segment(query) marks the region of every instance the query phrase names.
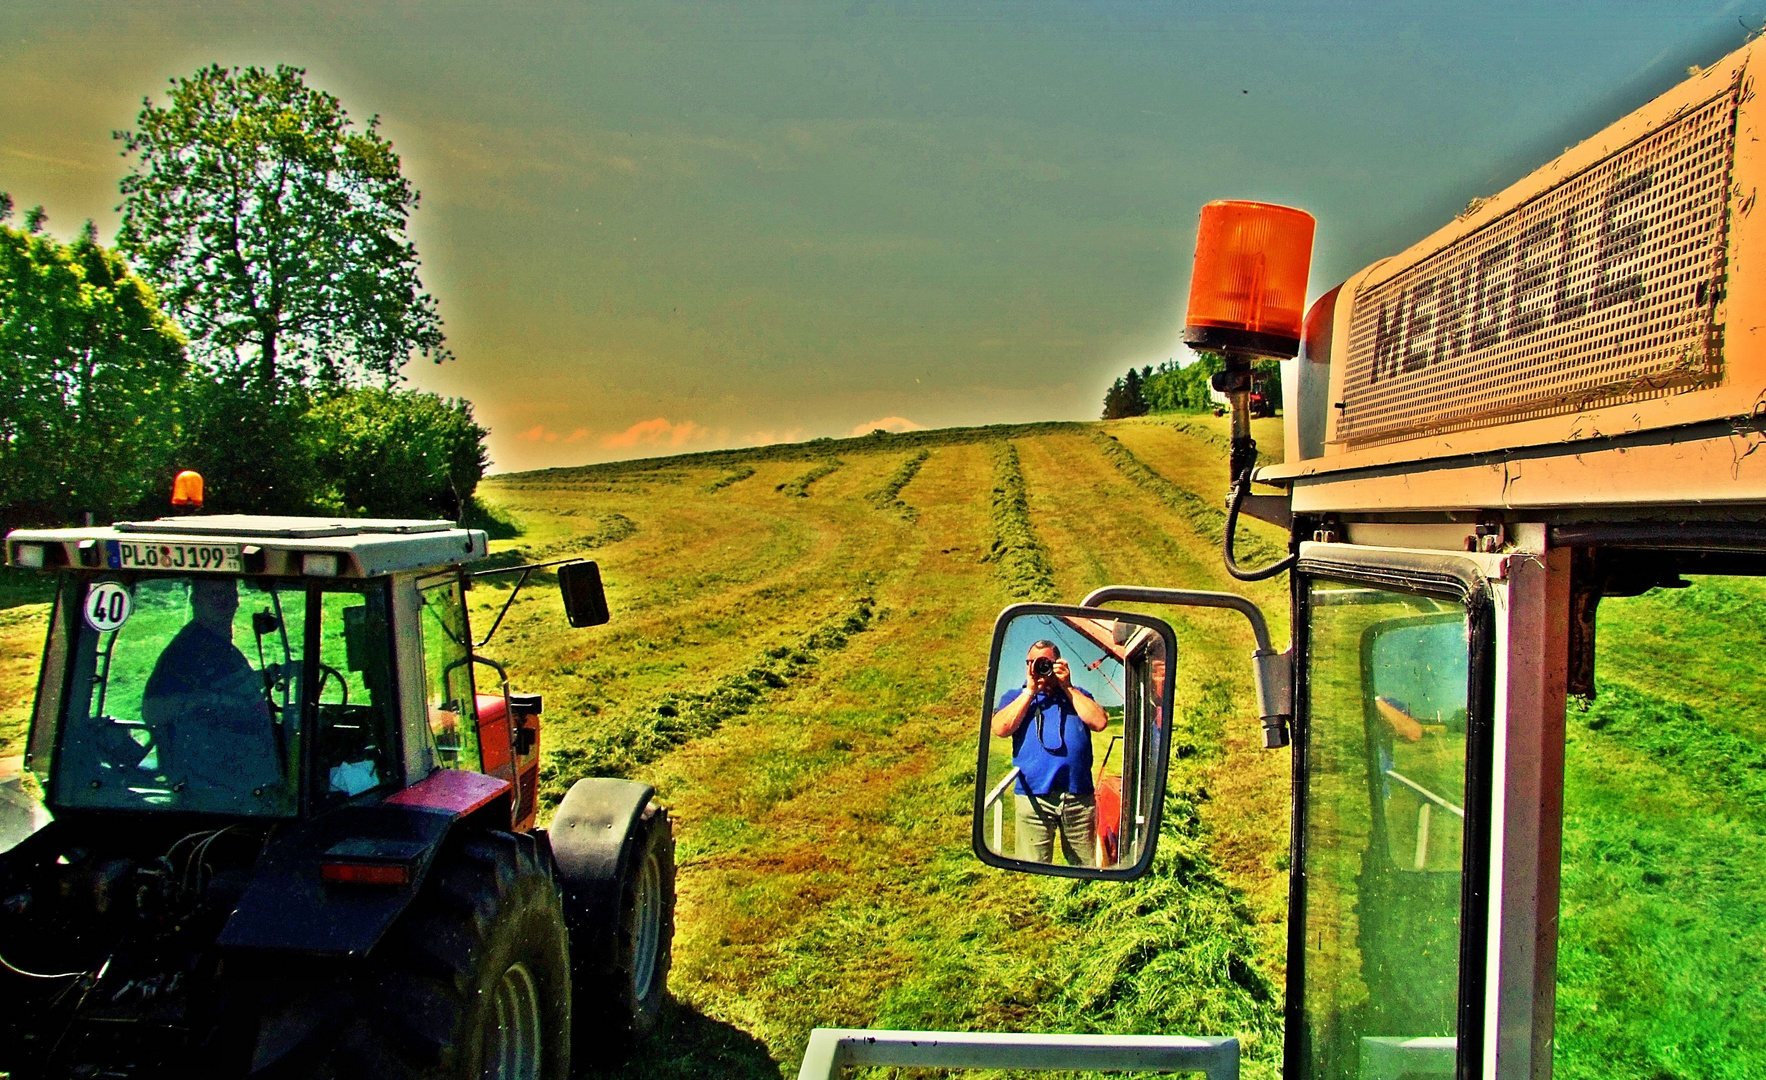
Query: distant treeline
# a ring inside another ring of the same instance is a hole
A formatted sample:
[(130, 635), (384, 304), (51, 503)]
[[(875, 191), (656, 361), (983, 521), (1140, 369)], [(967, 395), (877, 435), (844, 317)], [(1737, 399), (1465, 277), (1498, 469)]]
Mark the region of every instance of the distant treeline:
[(472, 496), (487, 463), (483, 440), (488, 432), (475, 422), (469, 402), (406, 390), (315, 378), (278, 380), (269, 390), (246, 369), (229, 369), (192, 358), (182, 329), (162, 310), (156, 293), (116, 251), (101, 246), (91, 223), (71, 245), (46, 234), (40, 207), (26, 215), (23, 229), (9, 226), (10, 200), (0, 194), (0, 527), (78, 523), (89, 513), (98, 521), (166, 513), (173, 475), (194, 468), (206, 478), (207, 511), (357, 514), (458, 518), (473, 515)]
[[(1188, 365), (1180, 367), (1175, 360), (1169, 360), (1155, 368), (1150, 365), (1137, 369), (1131, 367), (1124, 376), (1117, 378), (1106, 393), (1103, 404), (1102, 418), (1107, 419), (1171, 412), (1202, 412), (1212, 410), (1216, 403), (1210, 395), (1210, 378), (1222, 369), (1221, 357), (1212, 353), (1201, 353)], [(1256, 364), (1256, 377), (1261, 389), (1279, 403), (1281, 399), (1281, 379), (1279, 365), (1273, 362)]]

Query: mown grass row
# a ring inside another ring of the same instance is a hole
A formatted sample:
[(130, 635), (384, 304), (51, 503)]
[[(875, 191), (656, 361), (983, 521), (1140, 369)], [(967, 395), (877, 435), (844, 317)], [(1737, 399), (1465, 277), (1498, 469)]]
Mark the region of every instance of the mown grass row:
[(807, 497), (810, 486), (841, 468), (844, 462), (837, 458), (829, 458), (796, 477), (777, 485), (776, 489), (789, 497), (803, 498)]
[(890, 475), (879, 488), (868, 497), (868, 501), (878, 509), (895, 511), (905, 519), (911, 521), (917, 518), (916, 510), (900, 499), (900, 492), (913, 480), (930, 455), (930, 449), (922, 448), (904, 460)]
[(1202, 807), (1212, 799), (1205, 780), (1205, 766), (1224, 758), (1222, 734), (1226, 725), (1240, 721), (1240, 705), (1225, 681), (1211, 680), (1191, 707), (1178, 710), (1173, 724), (1171, 762), (1157, 854), (1147, 876), (1127, 884), (1065, 883), (1053, 886), (1052, 915), (1087, 945), (1062, 957), (1061, 992), (1045, 1009), (1050, 1030), (1148, 1034), (1235, 1034), (1241, 1041), (1241, 1052), (1250, 1075), (1272, 1075), (1279, 1069), (1282, 1041), (1280, 976), (1259, 953), (1255, 918), (1242, 893), (1228, 882), (1211, 855)]
[[(1224, 542), (1226, 513), (1195, 493), (1173, 483), (1149, 468), (1131, 451), (1110, 434), (1094, 431), (1095, 440), (1103, 454), (1124, 476), (1141, 489), (1158, 498), (1183, 517), (1196, 532), (1218, 548)], [(1235, 536), (1235, 555), (1240, 561), (1262, 564), (1284, 557), (1286, 553), (1267, 541), (1243, 529)]]
[[(1218, 451), (1224, 457), (1230, 453), (1231, 439), (1205, 424), (1193, 419), (1178, 417), (1169, 421), (1172, 427)], [(1276, 464), (1279, 459), (1264, 446), (1259, 446), (1257, 453), (1257, 464), (1262, 465)]]
[(994, 451), (994, 466), (990, 505), (992, 541), (984, 560), (992, 563), (1001, 582), (1012, 597), (1019, 600), (1050, 601), (1058, 595), (1054, 574), (1047, 551), (1038, 538), (1030, 518), (1025, 482), (1017, 449), (1010, 441), (1000, 441)]
[(777, 645), (753, 659), (745, 669), (725, 677), (706, 689), (669, 691), (654, 700), (627, 711), (600, 713), (593, 722), (593, 733), (584, 739), (548, 746), (543, 759), (541, 797), (545, 806), (555, 805), (575, 779), (584, 775), (629, 776), (633, 770), (696, 738), (714, 732), (727, 720), (747, 713), (773, 694), (798, 682), (825, 657), (846, 647), (851, 637), (869, 628), (877, 613), (871, 596), (860, 596), (845, 611), (824, 621), (794, 644)]
[(730, 486), (753, 476), (756, 470), (753, 465), (744, 465), (714, 480), (708, 484), (706, 490), (714, 492)]

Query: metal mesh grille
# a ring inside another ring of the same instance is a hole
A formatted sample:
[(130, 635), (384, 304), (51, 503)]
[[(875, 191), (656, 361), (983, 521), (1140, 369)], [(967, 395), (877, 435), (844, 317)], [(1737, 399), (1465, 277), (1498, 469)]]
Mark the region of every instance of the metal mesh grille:
[(1713, 385), (1721, 375), (1722, 333), (1719, 312), (1725, 277), (1725, 227), (1737, 99), (1733, 90), (1690, 111), (1380, 285), (1358, 292), (1352, 317), (1339, 439), (1360, 444), (1643, 400)]

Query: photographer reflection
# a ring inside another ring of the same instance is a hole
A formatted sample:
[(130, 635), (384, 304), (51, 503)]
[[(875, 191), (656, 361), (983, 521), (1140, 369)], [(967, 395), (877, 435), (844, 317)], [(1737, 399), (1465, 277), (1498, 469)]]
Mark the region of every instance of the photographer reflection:
[(1055, 833), (1059, 833), (1064, 861), (1073, 866), (1096, 866), (1096, 803), (1093, 785), (1091, 733), (1104, 730), (1108, 722), (1105, 710), (1083, 689), (1072, 685), (1069, 665), (1053, 642), (1039, 639), (1027, 651), (1025, 684), (999, 696), (991, 724), (993, 736), (1013, 739), (1013, 764), (1021, 772), (1014, 786), (1017, 857), (1026, 861), (1052, 863)]

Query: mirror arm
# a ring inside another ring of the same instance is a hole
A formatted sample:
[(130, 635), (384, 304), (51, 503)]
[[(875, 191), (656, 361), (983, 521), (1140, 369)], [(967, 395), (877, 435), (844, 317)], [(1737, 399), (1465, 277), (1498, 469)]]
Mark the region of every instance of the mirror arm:
[(1273, 647), (1264, 615), (1254, 602), (1235, 593), (1128, 586), (1105, 586), (1093, 591), (1080, 602), (1083, 607), (1098, 607), (1110, 602), (1139, 603), (1170, 606), (1223, 608), (1237, 611), (1250, 622), (1257, 646), (1252, 655), (1259, 712), (1264, 731), (1264, 748), (1277, 749), (1290, 743), (1288, 724), (1293, 708), (1293, 670), (1291, 650), (1278, 652)]
[[(519, 569), (523, 572), (515, 584), (493, 623), (482, 639), (473, 644), (474, 649), (483, 648), (493, 637), (514, 601), (536, 566), (518, 567), (509, 570)], [(496, 571), (487, 571), (479, 573), (491, 573)], [(476, 578), (480, 574), (471, 575)]]

